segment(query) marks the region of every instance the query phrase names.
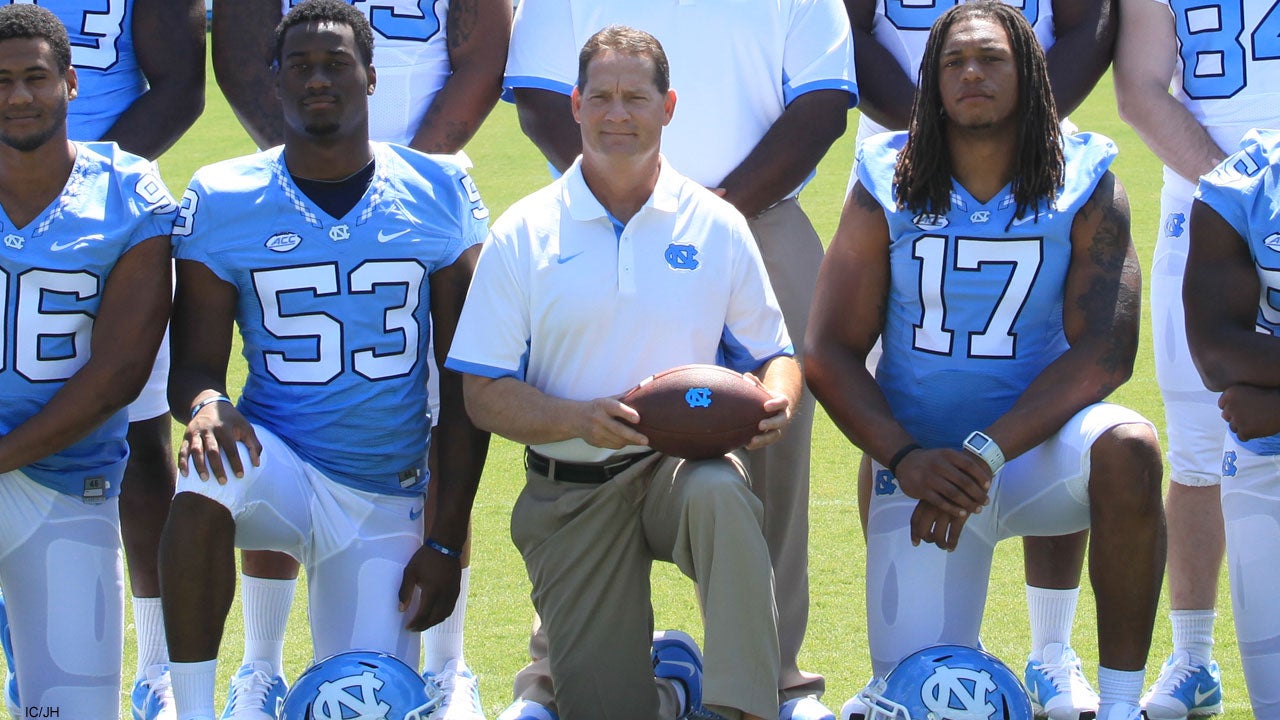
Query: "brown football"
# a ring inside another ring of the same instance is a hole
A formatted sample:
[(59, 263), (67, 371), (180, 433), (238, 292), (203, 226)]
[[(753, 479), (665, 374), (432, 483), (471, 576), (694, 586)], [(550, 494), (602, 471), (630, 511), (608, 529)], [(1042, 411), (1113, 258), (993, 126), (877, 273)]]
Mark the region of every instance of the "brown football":
[(715, 365), (693, 364), (678, 367), (650, 376), (627, 393), (620, 401), (638, 411), (641, 420), (634, 426), (649, 439), (651, 447), (665, 454), (692, 460), (714, 458), (741, 447), (757, 434), (759, 422), (770, 415), (763, 406), (771, 396), (767, 391), (735, 371)]

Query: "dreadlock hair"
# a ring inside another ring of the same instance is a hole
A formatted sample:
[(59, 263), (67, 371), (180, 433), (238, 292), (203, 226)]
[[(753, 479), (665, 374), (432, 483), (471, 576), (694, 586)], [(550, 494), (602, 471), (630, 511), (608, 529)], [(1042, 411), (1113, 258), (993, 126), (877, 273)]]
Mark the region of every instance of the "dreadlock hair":
[(951, 207), (952, 170), (944, 129), (944, 113), (939, 84), (939, 67), (943, 46), (951, 28), (961, 21), (973, 18), (989, 18), (1002, 26), (1009, 37), (1017, 68), (1018, 104), (1021, 122), (1018, 129), (1012, 192), (1016, 203), (1015, 217), (1023, 217), (1027, 209), (1038, 209), (1042, 201), (1051, 203), (1063, 179), (1064, 163), (1058, 114), (1051, 92), (1044, 53), (1031, 27), (1019, 11), (998, 0), (974, 0), (956, 5), (940, 17), (932, 27), (920, 67), (920, 79), (912, 110), (908, 138), (896, 164), (894, 182), (898, 205), (915, 213), (945, 214)]
[(72, 56), (67, 31), (61, 21), (50, 11), (40, 6), (27, 4), (13, 4), (0, 7), (0, 40), (15, 39), (42, 39), (47, 42), (53, 53), (58, 72), (64, 76), (71, 66)]
[(372, 65), (374, 40), (370, 23), (364, 14), (349, 3), (342, 0), (306, 0), (290, 10), (275, 29), (273, 54), (269, 60), (273, 68), (279, 68), (285, 36), (290, 28), (310, 22), (327, 22), (351, 26), (360, 61), (368, 65)]

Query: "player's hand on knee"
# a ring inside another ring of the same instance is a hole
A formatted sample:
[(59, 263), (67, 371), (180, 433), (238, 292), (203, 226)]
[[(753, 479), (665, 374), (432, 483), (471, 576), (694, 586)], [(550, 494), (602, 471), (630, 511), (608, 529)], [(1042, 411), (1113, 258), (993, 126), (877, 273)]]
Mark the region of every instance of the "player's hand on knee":
[(970, 514), (979, 512), (987, 502), (991, 479), (990, 469), (982, 460), (964, 451), (948, 449), (926, 449), (910, 453), (898, 464), (896, 476), (905, 494), (909, 497), (926, 502), (956, 517), (966, 517)]
[(1220, 395), (1218, 403), (1222, 411), (1222, 417), (1228, 424), (1232, 432), (1242, 441), (1271, 436), (1280, 432), (1280, 390), (1246, 385), (1236, 385), (1228, 388)]
[(448, 556), (424, 544), (413, 556), (405, 567), (398, 595), (400, 612), (405, 613), (411, 608), (415, 590), (420, 597), (416, 609), (406, 625), (406, 629), (413, 632), (421, 632), (447, 619), (452, 613), (460, 591), (461, 559)]
[(226, 484), (228, 477), (228, 467), (235, 477), (244, 477), (244, 466), (236, 446), (239, 442), (245, 445), (252, 466), (259, 466), (262, 447), (250, 423), (228, 402), (210, 404), (201, 408), (188, 424), (178, 453), (178, 467), (183, 476), (188, 472), (188, 460), (202, 480), (208, 480), (211, 472), (219, 484)]
[(936, 546), (949, 552), (955, 549), (967, 517), (958, 517), (927, 502), (919, 501), (913, 511), (911, 521), (912, 544), (917, 547), (922, 541)]
[(648, 439), (626, 423), (639, 423), (639, 413), (616, 398), (598, 398), (589, 402), (579, 404), (580, 414), (577, 423), (577, 435), (595, 447), (618, 449), (631, 445), (648, 445)]

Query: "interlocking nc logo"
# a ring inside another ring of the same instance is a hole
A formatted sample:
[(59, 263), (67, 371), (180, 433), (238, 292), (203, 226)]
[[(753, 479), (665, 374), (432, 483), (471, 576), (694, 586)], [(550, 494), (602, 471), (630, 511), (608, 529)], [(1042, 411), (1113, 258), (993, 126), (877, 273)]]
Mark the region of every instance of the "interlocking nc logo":
[(348, 225), (344, 224), (340, 224), (330, 228), (329, 233), (331, 240), (336, 241), (346, 240), (350, 238), (350, 230)]
[(1165, 234), (1174, 238), (1181, 237), (1184, 231), (1185, 215), (1182, 213), (1171, 213), (1168, 217), (1165, 224)]
[(934, 672), (924, 683), (921, 690), (921, 699), (933, 717), (944, 717), (950, 720), (989, 720), (997, 711), (995, 705), (987, 700), (987, 694), (996, 691), (996, 686), (988, 672), (969, 668), (957, 668), (943, 665), (936, 668)]
[(712, 391), (708, 388), (703, 387), (701, 388), (691, 388), (686, 392), (685, 399), (690, 408), (706, 408), (711, 406), (712, 402)]
[(359, 675), (354, 675), (321, 684), (311, 708), (314, 720), (386, 720), (392, 706), (377, 699), (376, 691), (382, 688), (384, 682), (371, 671), (366, 671)]
[(990, 212), (983, 210), (981, 211), (977, 211), (972, 214), (970, 220), (973, 223), (987, 223), (990, 219)]
[(22, 236), (14, 234), (9, 234), (4, 237), (4, 244), (8, 247), (17, 250), (21, 250), (24, 245), (24, 239)]
[(678, 270), (695, 270), (700, 264), (696, 258), (698, 251), (694, 245), (673, 243), (667, 247), (665, 254), (665, 259), (672, 268)]
[(1234, 477), (1237, 473), (1238, 469), (1236, 463), (1238, 457), (1236, 451), (1225, 451), (1223, 458), (1221, 473), (1224, 477)]
[(896, 490), (895, 477), (889, 470), (885, 469), (876, 472), (874, 487), (876, 495), (884, 496), (893, 494)]

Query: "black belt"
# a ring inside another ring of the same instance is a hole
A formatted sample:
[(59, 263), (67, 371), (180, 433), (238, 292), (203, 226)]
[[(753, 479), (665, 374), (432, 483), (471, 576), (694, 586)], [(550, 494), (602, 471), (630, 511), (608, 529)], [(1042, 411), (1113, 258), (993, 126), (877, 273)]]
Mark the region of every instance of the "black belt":
[(642, 460), (652, 455), (653, 451), (631, 454), (614, 460), (601, 463), (578, 463), (555, 460), (542, 455), (526, 447), (525, 454), (525, 468), (552, 480), (583, 484), (601, 484), (621, 474)]

